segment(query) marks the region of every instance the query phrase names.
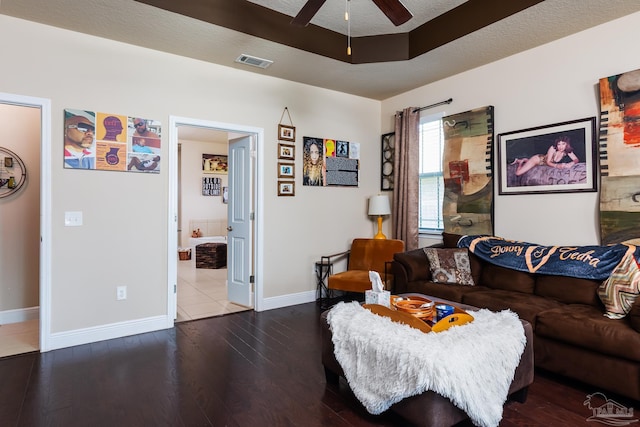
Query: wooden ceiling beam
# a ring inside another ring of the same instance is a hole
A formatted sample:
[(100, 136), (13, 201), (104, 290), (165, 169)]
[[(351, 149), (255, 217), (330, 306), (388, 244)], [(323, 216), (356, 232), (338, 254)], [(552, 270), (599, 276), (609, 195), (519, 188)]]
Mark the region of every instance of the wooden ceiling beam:
[(543, 1), (544, 0), (470, 0), (407, 33), (401, 33), (351, 38), (353, 56), (346, 55), (346, 35), (311, 24), (305, 27), (291, 25), (292, 17), (245, 0), (183, 0), (179, 2), (172, 0), (135, 0), (135, 1), (233, 30), (319, 55), (348, 63), (359, 64), (409, 60), (494, 23)]

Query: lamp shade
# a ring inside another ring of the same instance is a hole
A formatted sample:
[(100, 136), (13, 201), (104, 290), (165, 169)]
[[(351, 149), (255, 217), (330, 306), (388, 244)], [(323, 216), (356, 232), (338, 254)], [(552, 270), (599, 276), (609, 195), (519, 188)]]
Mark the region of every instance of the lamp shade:
[(369, 200), (369, 204), (368, 215), (373, 216), (386, 215), (390, 215), (391, 213), (390, 205), (388, 197), (385, 195), (378, 195), (372, 196)]

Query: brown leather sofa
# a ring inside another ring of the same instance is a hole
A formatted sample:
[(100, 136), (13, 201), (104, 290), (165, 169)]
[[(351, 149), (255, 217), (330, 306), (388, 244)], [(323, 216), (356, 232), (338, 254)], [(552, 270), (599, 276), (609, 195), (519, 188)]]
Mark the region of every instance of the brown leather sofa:
[[(600, 281), (561, 276), (531, 274), (501, 267), (483, 261), (469, 252), (471, 271), (475, 286), (433, 283), (428, 259), (423, 248), (394, 255), (392, 266), (395, 278), (393, 293), (415, 292), (496, 311), (510, 309), (533, 326), (535, 366), (556, 373), (578, 380), (596, 387), (596, 391), (611, 391), (640, 401), (640, 298), (635, 302), (631, 311), (625, 318), (617, 320), (610, 319), (604, 316), (604, 308), (597, 294)], [(441, 247), (455, 248), (460, 235), (444, 233)]]

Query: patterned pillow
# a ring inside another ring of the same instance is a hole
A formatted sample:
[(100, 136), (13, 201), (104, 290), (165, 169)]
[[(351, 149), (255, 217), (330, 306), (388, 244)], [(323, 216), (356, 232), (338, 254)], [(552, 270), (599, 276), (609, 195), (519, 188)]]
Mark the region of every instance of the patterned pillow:
[(626, 316), (629, 312), (633, 304), (640, 294), (640, 269), (632, 254), (627, 253), (616, 267), (610, 276), (598, 287), (598, 295), (605, 307), (605, 316), (612, 319), (620, 319)]
[(437, 283), (466, 285), (471, 286), (475, 286), (471, 273), (470, 263), (468, 253), (468, 249), (464, 248), (436, 249), (437, 248), (424, 248), (424, 251), (429, 261), (433, 282)]

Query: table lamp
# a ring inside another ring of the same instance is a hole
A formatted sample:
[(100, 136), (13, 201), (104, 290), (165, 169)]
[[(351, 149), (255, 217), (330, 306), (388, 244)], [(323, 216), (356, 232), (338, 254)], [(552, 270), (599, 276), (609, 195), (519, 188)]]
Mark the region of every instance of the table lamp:
[(378, 231), (374, 238), (375, 239), (386, 239), (386, 236), (382, 232), (382, 216), (391, 214), (389, 199), (386, 195), (377, 195), (373, 196), (369, 199), (369, 203), (368, 216), (377, 216), (378, 226)]

